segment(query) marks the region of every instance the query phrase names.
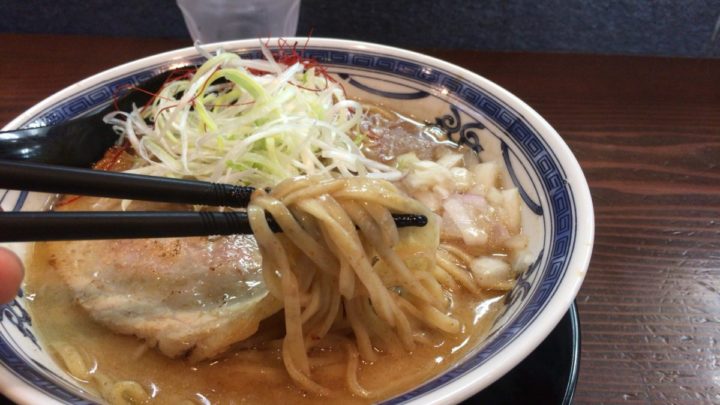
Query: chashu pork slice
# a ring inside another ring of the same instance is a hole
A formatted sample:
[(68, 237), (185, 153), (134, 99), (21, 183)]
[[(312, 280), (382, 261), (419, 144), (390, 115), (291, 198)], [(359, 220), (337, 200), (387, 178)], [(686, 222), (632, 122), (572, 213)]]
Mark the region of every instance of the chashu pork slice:
[[(72, 290), (78, 303), (96, 320), (114, 331), (124, 334), (131, 334), (143, 339), (166, 355), (172, 357), (186, 356), (193, 362), (213, 357), (225, 351), (230, 346), (256, 333), (260, 321), (279, 311), (282, 304), (269, 294), (263, 282), (261, 270), (261, 257), (254, 238), (248, 235), (234, 235), (226, 237), (203, 237), (59, 242), (50, 244), (54, 265)], [(119, 209), (118, 202), (106, 199), (84, 198), (61, 208), (65, 210), (106, 210)], [(136, 210), (168, 209), (158, 204), (133, 202), (129, 208)]]

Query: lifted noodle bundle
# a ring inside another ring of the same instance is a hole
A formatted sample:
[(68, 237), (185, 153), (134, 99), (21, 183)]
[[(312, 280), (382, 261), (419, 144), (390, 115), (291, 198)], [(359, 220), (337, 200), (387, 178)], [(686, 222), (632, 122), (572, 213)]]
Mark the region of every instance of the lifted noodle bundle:
[[(433, 275), (439, 231), (433, 214), (416, 201), (406, 196), (388, 181), (363, 178), (328, 179), (315, 177), (289, 180), (281, 183), (268, 194), (262, 191), (256, 192), (248, 209), (251, 225), (263, 257), (263, 274), (269, 291), (284, 304), (286, 333), (282, 346), (282, 359), (293, 380), (306, 390), (319, 394), (327, 394), (327, 390), (312, 380), (308, 351), (324, 338), (339, 333), (346, 337), (348, 325), (354, 334), (355, 342), (347, 344), (350, 358), (347, 380), (349, 387), (356, 395), (369, 396), (369, 392), (360, 387), (355, 377), (358, 349), (364, 360), (376, 360), (375, 347), (383, 351), (412, 350), (417, 340), (422, 338), (422, 327), (449, 332), (460, 332), (460, 322), (446, 314), (450, 305), (439, 282)], [(391, 215), (393, 213), (421, 213), (429, 216), (427, 227), (403, 230), (408, 236), (401, 238)], [(264, 213), (270, 213), (283, 230), (282, 234), (272, 233)], [(408, 260), (414, 262), (411, 269), (407, 264)]]

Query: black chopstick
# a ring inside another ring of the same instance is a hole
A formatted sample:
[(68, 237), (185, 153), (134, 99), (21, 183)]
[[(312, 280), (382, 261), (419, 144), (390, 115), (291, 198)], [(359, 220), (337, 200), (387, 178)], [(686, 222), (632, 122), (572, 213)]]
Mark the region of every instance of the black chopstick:
[(215, 206), (246, 207), (255, 188), (199, 181), (175, 179), (97, 170), (71, 168), (62, 166), (4, 160), (0, 160), (0, 188), (66, 194), (107, 197), (125, 199)]
[[(179, 211), (119, 212), (18, 212), (0, 213), (0, 242), (12, 242), (56, 240), (111, 239), (244, 234), (251, 234), (246, 212), (185, 212)], [(67, 194), (85, 195), (137, 200), (216, 206), (246, 207), (255, 188), (188, 180), (182, 180), (96, 170), (80, 169), (43, 164), (0, 160), (0, 188)], [(398, 227), (427, 225), (427, 219), (424, 215), (404, 214), (392, 214)], [(276, 232), (281, 231), (272, 217), (267, 216), (272, 230)]]
[[(252, 233), (247, 214), (243, 212), (184, 212), (172, 211), (84, 212), (10, 212), (0, 213), (0, 242), (16, 242), (62, 240), (118, 239), (139, 238), (179, 237), (217, 235), (244, 234)], [(397, 227), (416, 226), (424, 226), (427, 222), (427, 218), (421, 215), (405, 214), (393, 214)], [(282, 231), (274, 220), (269, 214), (267, 218), (271, 229), (275, 232)]]

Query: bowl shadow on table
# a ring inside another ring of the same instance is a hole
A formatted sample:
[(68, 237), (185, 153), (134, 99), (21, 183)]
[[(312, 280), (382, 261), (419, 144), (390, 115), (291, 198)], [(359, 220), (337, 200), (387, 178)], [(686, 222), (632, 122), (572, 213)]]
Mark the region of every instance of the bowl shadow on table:
[(546, 339), (526, 359), (497, 381), (490, 386), (474, 396), (461, 403), (462, 405), (481, 404), (502, 404), (513, 405), (537, 403), (571, 405), (577, 381), (580, 355), (580, 333), (577, 309), (574, 303), (569, 311)]

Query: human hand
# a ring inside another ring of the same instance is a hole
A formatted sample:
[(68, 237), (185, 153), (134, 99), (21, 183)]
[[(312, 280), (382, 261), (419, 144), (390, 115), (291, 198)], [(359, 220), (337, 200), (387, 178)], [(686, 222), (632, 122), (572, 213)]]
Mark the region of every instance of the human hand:
[(10, 302), (16, 295), (19, 289), (24, 273), (22, 262), (14, 253), (7, 249), (0, 247), (0, 304)]

